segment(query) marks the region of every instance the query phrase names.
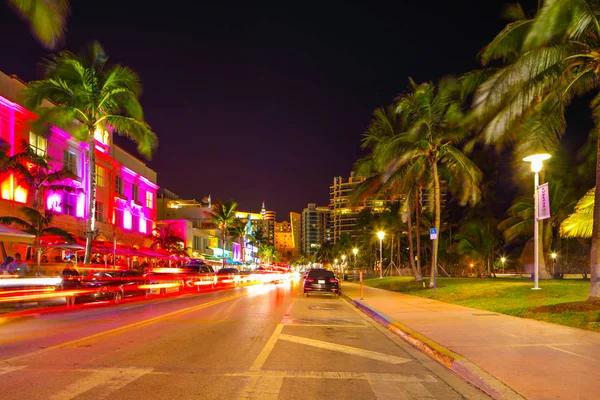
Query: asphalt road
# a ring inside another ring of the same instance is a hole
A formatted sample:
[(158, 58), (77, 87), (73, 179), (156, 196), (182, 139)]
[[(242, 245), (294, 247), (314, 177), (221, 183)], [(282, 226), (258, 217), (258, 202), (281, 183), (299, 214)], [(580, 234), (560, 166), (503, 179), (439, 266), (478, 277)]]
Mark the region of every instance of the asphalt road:
[(193, 294), (101, 307), (84, 307), (73, 310), (41, 314), (37, 317), (0, 326), (0, 398), (5, 399), (281, 399), (488, 399), (484, 395), (367, 318), (344, 300), (322, 296), (302, 297), (300, 280), (281, 284), (259, 285), (203, 294)]

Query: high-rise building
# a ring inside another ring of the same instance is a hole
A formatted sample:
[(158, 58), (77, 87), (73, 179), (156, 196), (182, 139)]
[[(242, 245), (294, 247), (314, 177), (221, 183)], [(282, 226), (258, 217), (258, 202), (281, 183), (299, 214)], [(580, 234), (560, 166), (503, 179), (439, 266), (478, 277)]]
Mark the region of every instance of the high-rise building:
[(275, 233), (276, 211), (271, 211), (266, 209), (265, 202), (263, 201), (261, 210), (261, 214), (263, 222), (263, 234), (266, 238), (269, 245), (274, 247), (275, 239)]
[(274, 227), (275, 231), (274, 238), (274, 247), (279, 253), (283, 261), (292, 257), (294, 248), (293, 243), (293, 236), (291, 223), (287, 221), (282, 222), (275, 222)]
[(292, 252), (293, 256), (297, 256), (301, 249), (301, 214), (294, 212), (290, 212), (290, 220), (292, 232), (293, 248)]
[(323, 242), (327, 240), (327, 231), (329, 210), (327, 206), (322, 207), (318, 207), (313, 203), (309, 203), (307, 207), (303, 209), (301, 220), (301, 249), (304, 254), (309, 255), (314, 255), (318, 250)]
[(352, 172), (349, 178), (345, 180), (341, 177), (334, 177), (332, 186), (330, 186), (330, 218), (331, 240), (334, 244), (344, 234), (349, 234), (352, 238), (355, 234), (356, 223), (359, 213), (366, 208), (370, 209), (373, 213), (381, 213), (389, 204), (400, 201), (404, 196), (390, 193), (385, 193), (381, 195), (368, 197), (360, 201), (356, 205), (351, 204), (350, 198), (359, 184), (366, 179), (363, 177), (358, 177)]

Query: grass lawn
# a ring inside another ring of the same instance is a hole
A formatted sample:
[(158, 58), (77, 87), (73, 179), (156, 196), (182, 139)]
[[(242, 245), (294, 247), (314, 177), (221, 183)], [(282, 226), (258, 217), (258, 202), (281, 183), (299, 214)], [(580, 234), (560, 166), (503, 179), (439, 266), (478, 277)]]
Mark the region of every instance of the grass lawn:
[(428, 288), (428, 280), (425, 280), (425, 289), (422, 283), (414, 282), (412, 277), (386, 277), (381, 279), (376, 278), (364, 280), (364, 284), (369, 286), (438, 300), (470, 307), (521, 317), (545, 321), (600, 332), (600, 304), (590, 304), (585, 302), (588, 294), (590, 282), (581, 280), (545, 280), (539, 282), (542, 290), (536, 291), (531, 290), (534, 282), (520, 278), (438, 278), (437, 294), (434, 296), (433, 290)]

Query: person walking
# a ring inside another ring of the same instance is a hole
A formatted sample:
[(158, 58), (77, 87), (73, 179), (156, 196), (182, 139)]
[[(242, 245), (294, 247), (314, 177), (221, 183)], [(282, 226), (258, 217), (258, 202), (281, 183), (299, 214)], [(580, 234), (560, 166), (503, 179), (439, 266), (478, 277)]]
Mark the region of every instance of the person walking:
[(12, 269), (16, 275), (17, 273), (19, 277), (20, 278), (24, 278), (29, 271), (29, 268), (27, 263), (21, 260), (21, 255), (20, 253), (16, 253), (14, 259), (14, 260), (11, 265)]
[(79, 285), (79, 273), (71, 261), (68, 261), (65, 267), (62, 272), (63, 281), (62, 282), (62, 286), (63, 290), (67, 290), (71, 292), (65, 296), (67, 308), (75, 305), (75, 296), (73, 292)]

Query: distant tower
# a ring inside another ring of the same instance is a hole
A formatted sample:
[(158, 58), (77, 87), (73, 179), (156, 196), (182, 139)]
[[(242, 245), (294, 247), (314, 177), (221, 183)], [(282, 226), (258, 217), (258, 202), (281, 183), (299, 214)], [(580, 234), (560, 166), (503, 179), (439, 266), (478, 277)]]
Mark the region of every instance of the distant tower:
[(274, 246), (274, 237), (275, 231), (274, 227), (276, 219), (276, 211), (267, 211), (265, 204), (263, 200), (261, 210), (261, 215), (263, 223), (263, 233), (266, 237), (269, 245)]

